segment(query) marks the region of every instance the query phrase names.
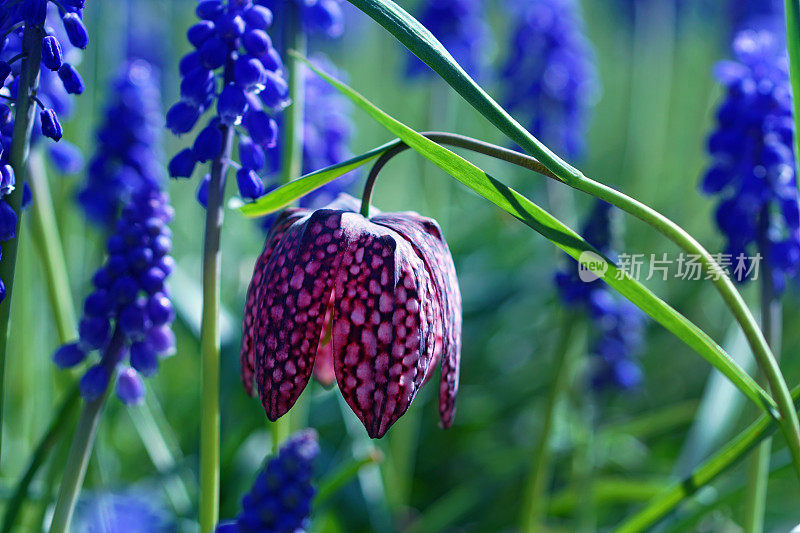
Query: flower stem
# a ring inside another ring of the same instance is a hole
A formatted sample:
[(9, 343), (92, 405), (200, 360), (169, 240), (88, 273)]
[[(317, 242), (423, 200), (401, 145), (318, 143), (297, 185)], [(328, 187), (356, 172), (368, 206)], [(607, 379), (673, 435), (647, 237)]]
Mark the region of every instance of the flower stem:
[(569, 377), (574, 355), (577, 351), (574, 347), (574, 330), (576, 323), (575, 317), (565, 310), (562, 314), (560, 334), (556, 344), (554, 361), (555, 365), (551, 388), (547, 398), (542, 425), (531, 468), (527, 485), (523, 497), (521, 530), (527, 532), (540, 531), (547, 506), (547, 493), (546, 489), (551, 477), (551, 438), (557, 407), (562, 398), (569, 388)]
[[(769, 437), (778, 427), (777, 421), (767, 415), (763, 415), (747, 428), (729, 441), (727, 445), (681, 480), (677, 482), (659, 496), (653, 499), (645, 508), (626, 520), (615, 529), (615, 533), (632, 533), (653, 529), (651, 527), (673, 510), (682, 502), (711, 482), (719, 475), (732, 467), (757, 445)], [(800, 404), (800, 385), (792, 390), (791, 395), (796, 409)]]
[[(25, 26), (22, 47), (25, 55), (22, 60), (16, 101), (15, 118), (10, 156), (10, 163), (15, 173), (16, 189), (4, 198), (17, 214), (17, 225), (14, 238), (2, 244), (2, 257), (0, 257), (0, 278), (6, 286), (6, 297), (0, 304), (0, 421), (2, 421), (4, 380), (11, 302), (21, 217), (21, 204), (28, 163), (35, 105), (34, 96), (38, 87), (41, 56), (41, 42), (45, 33), (41, 26)], [(2, 442), (0, 439), (0, 452)]]
[[(443, 133), (425, 133), (426, 137), (440, 144), (446, 144), (471, 150), (533, 170), (548, 177), (559, 180), (571, 187), (601, 199), (640, 219), (672, 241), (687, 253), (696, 256), (741, 328), (746, 337), (760, 369), (766, 377), (777, 405), (779, 423), (791, 453), (796, 475), (800, 480), (800, 421), (794, 408), (788, 387), (776, 359), (755, 319), (731, 280), (707, 250), (686, 231), (670, 219), (639, 201), (603, 184), (588, 178), (579, 172), (575, 175), (562, 172), (560, 176), (547, 169), (536, 158), (484, 142), (459, 135)], [(382, 167), (393, 157), (409, 147), (404, 143), (399, 143), (382, 155), (375, 163), (365, 186), (365, 196), (362, 200), (362, 211), (370, 204), (366, 194), (371, 192), (375, 178)]]
[[(73, 513), (85, 476), (99, 424), (110, 386), (107, 386), (105, 392), (97, 399), (84, 402), (82, 410), (70, 449), (49, 533), (64, 533), (69, 531)], [(121, 330), (116, 328), (102, 358), (102, 363), (110, 373), (109, 384), (113, 382), (116, 366), (125, 348), (125, 337)]]
[[(303, 146), (303, 136), (305, 79), (301, 61), (290, 54), (287, 58), (287, 71), (291, 104), (284, 113), (283, 134), (284, 140), (282, 158), (283, 162), (282, 183), (286, 183), (300, 176), (302, 172)], [(302, 18), (299, 5), (295, 2), (285, 2), (286, 19), (283, 28), (284, 50), (293, 50), (305, 56), (307, 46), (306, 38), (302, 25)]]
[(34, 244), (42, 262), (47, 280), (48, 295), (59, 335), (59, 339), (62, 344), (70, 342), (77, 337), (74, 304), (69, 284), (63, 250), (54, 213), (54, 209), (48, 183), (44, 161), (40, 151), (35, 151), (30, 155), (28, 180), (34, 200), (31, 206), (31, 227)]
[[(203, 263), (203, 297), (201, 327), (201, 387), (200, 486), (200, 527), (202, 533), (211, 533), (218, 522), (220, 466), (220, 416), (219, 393), (221, 340), (219, 319), (221, 290), (220, 285), (221, 260), (220, 241), (223, 218), (223, 206), (226, 175), (233, 143), (234, 129), (223, 124), (224, 147), (222, 153), (212, 162), (206, 216)], [(231, 71), (228, 65), (225, 71)]]
[(53, 448), (61, 439), (63, 431), (73, 419), (73, 412), (78, 404), (79, 390), (76, 384), (65, 396), (44, 434), (36, 447), (22, 476), (15, 486), (12, 496), (8, 501), (0, 532), (5, 533), (10, 533), (13, 529), (15, 521), (18, 516), (24, 502), (28, 495), (29, 486), (39, 469), (43, 465)]
[(800, 177), (800, 133), (800, 0), (785, 0), (785, 7), (786, 25), (787, 31), (786, 40), (789, 57), (789, 65), (790, 81), (794, 97), (793, 99), (793, 115), (795, 126), (794, 142), (795, 154), (795, 170)]
[[(762, 267), (761, 288), (761, 328), (774, 353), (779, 357), (782, 341), (782, 308), (780, 300), (774, 289), (774, 276), (769, 255), (770, 247), (766, 236), (769, 230), (769, 223), (770, 217), (767, 207), (761, 213), (759, 248), (765, 255)], [(764, 529), (764, 522), (770, 465), (772, 442), (772, 438), (768, 438), (759, 444), (752, 457), (748, 470), (748, 481), (745, 493), (745, 512), (744, 531), (748, 533), (761, 533)]]

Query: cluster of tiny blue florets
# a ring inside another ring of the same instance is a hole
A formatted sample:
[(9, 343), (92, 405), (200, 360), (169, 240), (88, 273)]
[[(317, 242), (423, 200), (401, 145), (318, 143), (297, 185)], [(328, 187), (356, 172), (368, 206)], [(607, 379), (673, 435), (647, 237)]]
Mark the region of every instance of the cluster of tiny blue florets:
[(78, 202), (90, 220), (103, 226), (112, 226), (117, 217), (122, 203), (135, 191), (159, 186), (165, 178), (161, 161), (162, 120), (158, 79), (153, 67), (146, 61), (138, 59), (126, 63), (112, 83), (110, 94), (111, 100), (106, 108), (105, 120), (96, 133), (96, 151), (88, 166), (87, 178), (77, 195)]
[[(749, 258), (759, 253), (771, 270), (776, 292), (782, 292), (787, 278), (795, 277), (800, 260), (800, 223), (793, 142), (792, 98), (785, 47), (771, 33), (745, 30), (736, 37), (733, 48), (736, 60), (720, 62), (716, 68), (716, 76), (725, 89), (725, 96), (716, 111), (717, 126), (708, 139), (708, 149), (712, 157), (711, 166), (702, 179), (701, 188), (706, 194), (718, 196), (720, 200), (716, 212), (716, 221), (727, 242), (725, 250), (735, 264), (738, 257)], [(736, 280), (743, 281), (757, 272), (754, 267), (733, 274)]]
[[(119, 370), (116, 386), (117, 395), (126, 403), (136, 403), (142, 400), (145, 388), (139, 376), (153, 376), (157, 371), (160, 357), (174, 353), (175, 338), (171, 328), (174, 314), (166, 281), (174, 266), (171, 251), (171, 232), (168, 225), (174, 215), (167, 194), (154, 186), (143, 186), (131, 194), (117, 221), (114, 233), (107, 241), (108, 256), (103, 267), (97, 270), (92, 280), (95, 289), (84, 301), (83, 316), (79, 324), (79, 340), (61, 347), (54, 355), (54, 361), (61, 368), (71, 367), (83, 362), (88, 353), (96, 350), (101, 352), (100, 361), (88, 369), (80, 381), (81, 394), (88, 400), (96, 399), (104, 394), (115, 371)], [(122, 363), (127, 353), (129, 366)]]
[(570, 156), (578, 156), (583, 150), (588, 111), (594, 102), (598, 87), (598, 82), (592, 46), (584, 34), (584, 25), (579, 5), (573, 0), (543, 0), (538, 2), (517, 4), (518, 13), (509, 48), (510, 52), (501, 73), (506, 88), (505, 103), (507, 108), (530, 126), (530, 131), (550, 146)]
[[(41, 110), (35, 117), (38, 124), (33, 130), (33, 141), (40, 133), (57, 141), (61, 139), (62, 129), (57, 116), (68, 111), (69, 102), (67, 93), (80, 94), (84, 88), (83, 82), (76, 70), (66, 59), (73, 47), (85, 48), (88, 43), (88, 35), (81, 19), (83, 0), (62, 1), (60, 9), (44, 0), (1, 0), (0, 5), (0, 33), (6, 36), (0, 39), (0, 94), (12, 101), (16, 98), (23, 50), (22, 42), (26, 26), (42, 26), (46, 33), (40, 44), (42, 53), (42, 66), (37, 97)], [(14, 239), (16, 231), (17, 214), (3, 198), (15, 189), (15, 175), (9, 161), (14, 125), (14, 113), (9, 105), (0, 104), (0, 241)], [(74, 172), (82, 165), (80, 155), (71, 144), (51, 150), (51, 156), (57, 167), (64, 172)], [(30, 192), (26, 185), (23, 196), (23, 206), (30, 201)], [(46, 22), (58, 18), (62, 21), (54, 27), (45, 26)], [(0, 279), (0, 301), (5, 298), (6, 290)]]
[[(592, 325), (592, 341), (590, 347), (592, 357), (590, 369), (592, 386), (599, 390), (612, 387), (624, 390), (635, 388), (641, 382), (642, 374), (635, 358), (641, 344), (643, 332), (643, 316), (638, 308), (628, 301), (613, 294), (607, 284), (600, 277), (589, 282), (580, 279), (576, 262), (570, 260), (570, 268), (556, 273), (555, 279), (562, 301), (568, 306), (581, 309), (587, 313)], [(598, 200), (583, 225), (582, 234), (587, 241), (609, 258), (613, 259), (611, 217), (612, 205)]]
[(235, 521), (220, 524), (217, 528), (217, 533), (250, 533), (269, 532), (292, 533), (308, 529), (312, 501), (315, 491), (312, 485), (313, 463), (320, 451), (316, 433), (312, 430), (305, 430), (294, 435), (282, 445), (277, 455), (271, 459), (259, 474), (251, 490), (242, 500), (242, 510)]
[[(484, 12), (484, 4), (482, 0), (429, 0), (421, 3), (422, 7), (416, 17), (442, 44), (467, 73), (474, 77), (480, 77), (486, 64), (487, 53), (491, 40), (491, 33)], [(413, 77), (424, 74), (433, 73), (417, 56), (409, 55), (407, 74)]]
[(195, 49), (181, 60), (181, 101), (171, 107), (166, 115), (167, 127), (177, 135), (187, 133), (193, 128), (203, 113), (216, 105), (216, 113), (198, 134), (192, 146), (178, 153), (169, 164), (170, 176), (190, 178), (197, 163), (203, 163), (219, 158), (224, 148), (224, 129), (242, 125), (244, 132), (239, 132), (239, 153), (241, 165), (237, 172), (237, 182), (240, 194), (244, 199), (255, 199), (264, 194), (264, 185), (258, 173), (266, 163), (265, 151), (277, 143), (278, 127), (273, 115), (289, 104), (287, 83), (284, 77), (282, 61), (266, 31), (272, 25), (273, 13), (261, 1), (239, 0), (203, 0), (197, 5), (196, 14), (202, 20), (188, 30), (187, 38)]
[[(286, 20), (287, 9), (291, 7), (299, 9), (304, 32), (308, 35), (319, 35), (329, 38), (339, 38), (344, 32), (344, 18), (340, 0), (265, 0), (261, 3), (270, 9), (275, 15), (276, 20), (281, 21)], [(278, 27), (278, 32), (282, 29)]]

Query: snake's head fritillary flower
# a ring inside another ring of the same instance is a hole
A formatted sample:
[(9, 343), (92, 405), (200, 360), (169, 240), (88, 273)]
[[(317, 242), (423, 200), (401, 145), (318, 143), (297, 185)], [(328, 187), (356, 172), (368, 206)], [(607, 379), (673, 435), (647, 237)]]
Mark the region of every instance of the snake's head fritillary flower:
[(334, 375), (342, 395), (373, 438), (379, 438), (406, 411), (422, 385), (431, 377), (438, 361), (442, 367), (439, 397), (441, 421), (446, 428), (453, 422), (460, 359), (461, 299), (453, 261), (437, 222), (412, 212), (378, 214), (368, 219), (342, 204), (352, 204), (353, 198), (345, 197), (320, 210), (288, 209), (278, 218), (267, 237), (264, 250), (256, 264), (246, 303), (241, 358), (243, 383), (249, 392), (256, 388), (269, 419), (276, 420), (291, 408), (308, 382), (318, 358), (325, 364), (324, 340), (329, 327)]

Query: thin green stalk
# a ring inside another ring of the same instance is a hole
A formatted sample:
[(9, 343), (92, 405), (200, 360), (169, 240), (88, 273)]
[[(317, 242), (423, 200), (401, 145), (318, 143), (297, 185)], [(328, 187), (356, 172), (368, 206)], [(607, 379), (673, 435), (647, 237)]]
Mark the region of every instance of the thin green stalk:
[[(752, 457), (748, 470), (748, 482), (745, 494), (745, 518), (743, 526), (746, 533), (763, 533), (768, 487), (772, 441), (770, 437), (760, 443)], [(775, 292), (773, 273), (769, 256), (769, 248), (764, 238), (769, 230), (769, 212), (765, 208), (761, 215), (760, 249), (766, 253), (761, 270), (761, 326), (765, 336), (769, 341), (770, 346), (775, 354), (780, 354), (782, 341), (782, 308), (779, 297)]]
[[(203, 263), (203, 297), (201, 327), (201, 387), (200, 484), (200, 527), (202, 533), (211, 533), (218, 522), (220, 467), (220, 413), (219, 390), (221, 342), (219, 320), (221, 289), (220, 285), (221, 269), (220, 236), (223, 220), (223, 206), (226, 177), (233, 141), (234, 129), (221, 124), (225, 141), (222, 153), (212, 161), (206, 217)], [(227, 78), (232, 69), (228, 64), (225, 69)]]
[[(49, 533), (64, 533), (69, 531), (74, 508), (81, 490), (92, 451), (100, 420), (110, 388), (108, 385), (103, 394), (97, 399), (84, 402), (82, 410), (70, 449)], [(121, 330), (116, 328), (102, 358), (102, 363), (110, 375), (109, 384), (113, 382), (116, 366), (125, 348), (125, 337)]]
[(33, 242), (42, 262), (47, 280), (47, 288), (49, 300), (59, 334), (59, 339), (62, 344), (74, 340), (77, 336), (75, 324), (74, 304), (67, 274), (63, 250), (54, 213), (54, 209), (48, 183), (45, 165), (42, 155), (39, 151), (35, 151), (30, 155), (28, 180), (34, 200), (31, 206), (31, 226)]
[[(618, 533), (630, 533), (648, 530), (684, 501), (742, 459), (761, 442), (773, 434), (779, 424), (772, 418), (763, 414), (760, 418), (735, 437), (723, 448), (684, 478), (676, 483), (650, 502), (645, 508), (626, 520), (614, 530)], [(791, 394), (796, 409), (800, 406), (800, 385), (792, 390)]]
[[(303, 150), (303, 131), (305, 100), (305, 79), (302, 62), (290, 55), (286, 59), (287, 72), (291, 102), (284, 115), (284, 120), (282, 124), (284, 141), (282, 158), (283, 164), (282, 183), (286, 183), (300, 176), (302, 172)], [(302, 25), (302, 16), (299, 6), (294, 2), (287, 2), (285, 7), (286, 19), (283, 23), (284, 50), (294, 50), (305, 56), (307, 46), (305, 34)]]
[(17, 483), (7, 505), (0, 532), (5, 533), (11, 533), (24, 501), (28, 498), (30, 484), (41, 466), (44, 464), (54, 446), (60, 441), (62, 434), (72, 419), (73, 410), (78, 406), (79, 390), (76, 384), (65, 396), (55, 415), (31, 456), (28, 465), (20, 479)]
[(796, 159), (796, 170), (800, 176), (800, 135), (796, 132), (800, 132), (800, 0), (785, 0), (786, 26), (787, 34), (786, 39), (789, 57), (789, 70), (793, 96), (793, 113), (795, 125), (795, 132), (794, 139)]
[[(447, 144), (491, 156), (535, 171), (546, 176), (562, 181), (571, 187), (606, 201), (648, 224), (672, 241), (689, 254), (696, 256), (745, 334), (759, 367), (766, 377), (776, 401), (782, 431), (787, 441), (794, 462), (796, 475), (800, 478), (800, 422), (792, 404), (791, 396), (779, 366), (761, 330), (746, 304), (728, 276), (708, 251), (687, 232), (673, 221), (639, 201), (603, 184), (581, 175), (563, 179), (547, 168), (535, 158), (481, 141), (454, 134), (437, 133), (426, 137), (440, 144)], [(361, 208), (362, 215), (367, 209), (377, 174), (390, 159), (409, 147), (404, 143), (399, 143), (382, 154), (375, 163), (365, 185)]]
[(522, 502), (521, 530), (528, 532), (534, 532), (542, 529), (542, 522), (548, 505), (547, 486), (551, 478), (551, 436), (556, 416), (556, 410), (562, 398), (569, 389), (569, 377), (574, 355), (578, 351), (574, 349), (573, 334), (576, 323), (575, 317), (566, 311), (562, 315), (559, 338), (556, 343), (554, 358), (555, 365), (552, 383), (546, 403), (543, 420)]
[[(13, 284), (20, 229), (22, 196), (27, 170), (35, 105), (34, 96), (38, 87), (41, 56), (41, 42), (45, 33), (41, 26), (25, 26), (22, 48), (25, 54), (21, 63), (15, 113), (15, 120), (9, 161), (15, 173), (16, 189), (4, 199), (17, 214), (17, 223), (15, 238), (3, 243), (3, 252), (0, 258), (0, 277), (6, 288), (6, 297), (0, 304), (0, 420), (2, 422), (4, 381)], [(0, 436), (0, 452), (2, 443)]]

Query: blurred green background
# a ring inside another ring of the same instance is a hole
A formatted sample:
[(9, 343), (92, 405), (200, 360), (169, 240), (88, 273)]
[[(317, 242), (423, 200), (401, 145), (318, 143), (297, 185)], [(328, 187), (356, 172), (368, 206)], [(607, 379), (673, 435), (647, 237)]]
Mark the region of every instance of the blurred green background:
[[(378, 467), (368, 467), (314, 513), (313, 531), (515, 531), (553, 367), (553, 349), (558, 336), (560, 307), (551, 277), (565, 260), (547, 241), (470, 192), (418, 156), (408, 152), (392, 162), (379, 182), (373, 201), (383, 210), (414, 210), (439, 219), (455, 258), (464, 305), (462, 372), (455, 426), (446, 431), (439, 429), (434, 387), (424, 388), (408, 412), (381, 441), (371, 441), (337, 394), (312, 382), (298, 405), (320, 434), (323, 453), (317, 467), (321, 478), (376, 447), (385, 457)], [(633, 22), (624, 8), (608, 0), (583, 0), (588, 36), (594, 45), (602, 87), (591, 122), (586, 157), (574, 163), (586, 173), (645, 202), (681, 224), (713, 253), (723, 244), (711, 221), (712, 202), (700, 195), (696, 184), (706, 164), (704, 143), (720, 91), (710, 77), (715, 61), (728, 57), (732, 28), (726, 16), (727, 2), (711, 4), (641, 1)], [(574, 374), (568, 400), (559, 406), (555, 435), (555, 466), (549, 522), (555, 531), (611, 527), (753, 420), (755, 414), (739, 395), (708, 384), (710, 365), (665, 330), (649, 322), (641, 358), (646, 380), (638, 392), (595, 394), (588, 388), (580, 368)], [(194, 530), (199, 422), (199, 288), (204, 210), (195, 202), (197, 179), (169, 183), (177, 216), (172, 226), (178, 275), (172, 280), (179, 312), (177, 355), (163, 363), (158, 376), (148, 380), (147, 410), (109, 403), (86, 481), (86, 491), (143, 487), (181, 519), (181, 529)], [(58, 342), (46, 297), (41, 266), (28, 237), (23, 232), (8, 365), (5, 439), (0, 488), (7, 489), (16, 479), (70, 379), (49, 362)], [(506, 145), (507, 141), (441, 81), (408, 81), (402, 76), (407, 55), (388, 33), (347, 5), (347, 26), (342, 40), (311, 43), (348, 73), (350, 84), (391, 114), (418, 130), (446, 129)], [(222, 389), (222, 517), (232, 517), (271, 446), (271, 428), (258, 402), (246, 396), (238, 377), (239, 326), (244, 295), (264, 235), (253, 222), (228, 209), (223, 234), (223, 303), (225, 307)], [(162, 88), (165, 108), (178, 98), (177, 59), (189, 49), (184, 32), (194, 21), (194, 0), (135, 0), (134, 18), (114, 2), (89, 1), (85, 16), (92, 40), (79, 68), (88, 85), (65, 129), (65, 137), (92, 155), (94, 130), (101, 119), (108, 85), (124, 55), (124, 36), (129, 25), (146, 29), (163, 61)], [(71, 199), (82, 176), (62, 177), (52, 171), (50, 179), (76, 303), (88, 293), (90, 277), (102, 258), (102, 235), (84, 221)], [(650, 280), (646, 285), (707, 331), (746, 366), (754, 368), (745, 344), (733, 334), (732, 319), (709, 282)], [(701, 493), (674, 518), (694, 520), (683, 530), (736, 531), (745, 469), (740, 466)], [(591, 199), (532, 173), (471, 155), (482, 168), (551, 210), (574, 227)], [(800, 521), (798, 485), (787, 469), (777, 469), (770, 482), (767, 530), (787, 531)], [(620, 252), (676, 255), (679, 250), (642, 223), (619, 216)], [(800, 382), (797, 287), (785, 294), (783, 367), (790, 385)], [(353, 110), (355, 154), (388, 141), (391, 136), (361, 112)], [(496, 43), (487, 52), (495, 64), (504, 60), (509, 13), (500, 1), (486, 1)], [(165, 134), (165, 154), (172, 155), (188, 141)], [(167, 441), (151, 440), (149, 453), (138, 434), (151, 435), (155, 423)], [(44, 477), (34, 483), (34, 493), (42, 498), (54, 489)], [(783, 445), (777, 438), (774, 465), (789, 464)], [(500, 83), (490, 77), (484, 83), (490, 93), (500, 95)], [(756, 308), (755, 286), (745, 286), (743, 295)], [(692, 513), (710, 502), (713, 507), (693, 517)], [(55, 461), (63, 461), (66, 447), (56, 452)], [(703, 400), (715, 409), (699, 409)], [(417, 2), (400, 1), (411, 10)], [(34, 520), (34, 508), (23, 519)]]

